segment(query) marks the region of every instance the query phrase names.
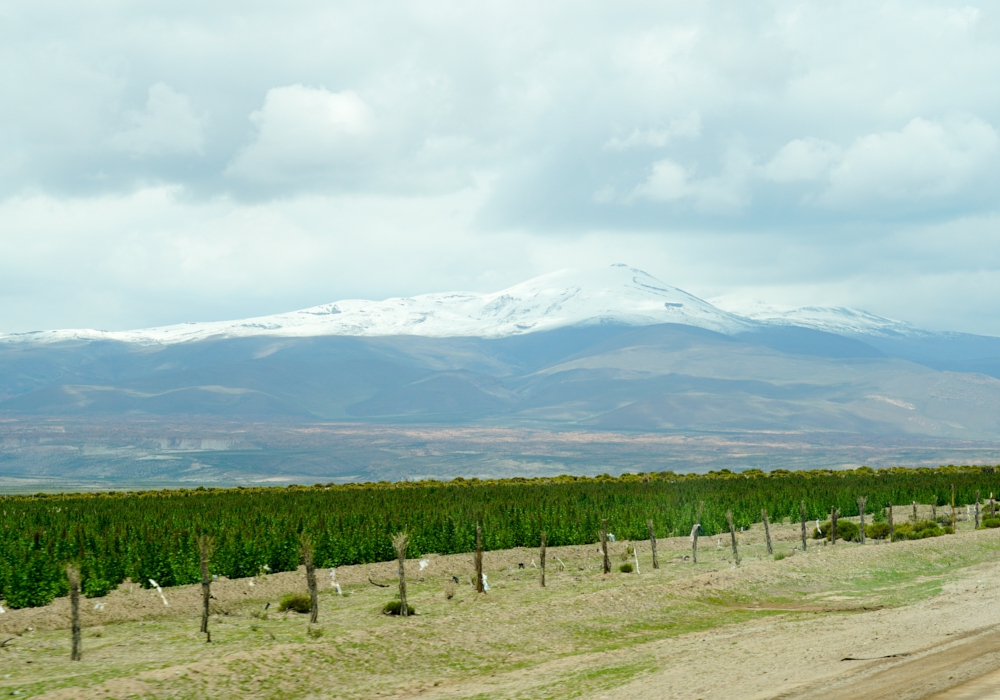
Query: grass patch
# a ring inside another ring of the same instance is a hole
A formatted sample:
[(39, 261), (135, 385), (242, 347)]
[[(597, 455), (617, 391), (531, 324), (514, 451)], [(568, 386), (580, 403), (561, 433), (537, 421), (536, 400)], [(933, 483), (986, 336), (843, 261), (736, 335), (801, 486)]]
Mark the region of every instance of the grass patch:
[(281, 600), (278, 609), (279, 613), (291, 610), (298, 613), (308, 613), (311, 609), (311, 601), (308, 594), (300, 593), (293, 593), (284, 596)]
[[(386, 603), (385, 604), (382, 609), (383, 614), (388, 615), (401, 615), (402, 611), (402, 605), (400, 600), (393, 600)], [(416, 610), (414, 606), (407, 604), (406, 608), (408, 616), (416, 615)]]

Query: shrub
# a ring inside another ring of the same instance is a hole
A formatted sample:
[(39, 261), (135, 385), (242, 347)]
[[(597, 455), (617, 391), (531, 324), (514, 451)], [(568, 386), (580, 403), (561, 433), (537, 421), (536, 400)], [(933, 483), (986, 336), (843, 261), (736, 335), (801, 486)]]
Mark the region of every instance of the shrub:
[(987, 518), (982, 520), (981, 528), (996, 528), (1000, 527), (1000, 518)]
[(619, 571), (622, 573), (633, 573), (633, 565), (627, 562), (619, 565)]
[(68, 594), (68, 584), (63, 573), (45, 550), (27, 552), (25, 557), (19, 564), (8, 571), (4, 595), (8, 608), (15, 609), (48, 605), (55, 597)]
[(278, 608), (279, 612), (284, 612), (288, 610), (292, 610), (298, 613), (308, 613), (311, 609), (311, 602), (308, 594), (298, 593), (292, 593), (283, 597)]
[(889, 534), (889, 527), (888, 523), (883, 521), (884, 522), (874, 522), (865, 526), (865, 536), (873, 539), (885, 539)]
[[(401, 604), (400, 600), (393, 600), (388, 602), (387, 602), (383, 608), (383, 614), (390, 615), (401, 615)], [(407, 609), (408, 615), (415, 615), (415, 608), (411, 605), (407, 604)]]
[(782, 560), (788, 556), (788, 554), (786, 553), (775, 553), (774, 556), (774, 561), (778, 561)]
[(112, 590), (116, 589), (118, 586), (105, 579), (90, 577), (83, 582), (82, 589), (83, 594), (88, 598), (97, 598), (105, 596)]
[[(837, 536), (838, 540), (853, 541), (859, 541), (860, 537), (859, 525), (847, 520), (838, 520), (837, 527)], [(817, 539), (821, 538), (830, 539), (831, 522), (823, 523), (820, 530), (814, 530), (814, 538)]]
[(912, 523), (902, 523), (895, 527), (895, 533), (892, 541), (925, 539), (931, 537), (937, 537), (948, 533), (953, 528), (941, 528), (934, 521), (928, 520)]

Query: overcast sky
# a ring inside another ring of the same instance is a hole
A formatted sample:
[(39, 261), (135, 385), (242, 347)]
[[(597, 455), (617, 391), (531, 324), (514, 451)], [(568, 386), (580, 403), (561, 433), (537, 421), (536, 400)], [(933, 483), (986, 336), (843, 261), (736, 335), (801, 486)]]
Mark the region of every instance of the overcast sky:
[(1000, 7), (920, 2), (533, 2), (181, 2), (6, 2), (0, 9), (0, 333), (67, 326), (118, 329), (275, 313), (351, 297), (374, 298), (453, 290), (493, 291), (555, 269), (626, 262), (699, 296), (754, 299), (777, 304), (855, 306), (931, 328), (1000, 334)]

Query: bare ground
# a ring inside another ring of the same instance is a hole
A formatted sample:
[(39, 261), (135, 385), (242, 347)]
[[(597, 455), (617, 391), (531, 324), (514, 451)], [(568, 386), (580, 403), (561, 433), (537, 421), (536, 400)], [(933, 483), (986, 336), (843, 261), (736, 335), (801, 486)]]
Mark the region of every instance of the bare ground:
[[(548, 588), (538, 587), (537, 553), (529, 549), (486, 553), (490, 593), (477, 596), (470, 584), (470, 556), (428, 556), (422, 572), (416, 559), (408, 562), (410, 601), (420, 613), (411, 619), (389, 618), (378, 611), (392, 597), (394, 581), (395, 563), (339, 568), (336, 576), (347, 596), (335, 596), (324, 569), (320, 624), (310, 633), (302, 615), (274, 613), (280, 595), (305, 588), (301, 571), (213, 584), (212, 644), (198, 634), (200, 594), (197, 585), (165, 589), (168, 607), (155, 592), (132, 584), (84, 606), (84, 661), (68, 661), (68, 607), (64, 599), (42, 609), (8, 610), (0, 616), (0, 658), (0, 692), (48, 698), (202, 697), (641, 698), (986, 698), (1000, 695), (1000, 530), (971, 532), (967, 523), (960, 535), (904, 543), (824, 546), (810, 539), (808, 553), (797, 552), (799, 525), (774, 525), (777, 551), (792, 555), (778, 562), (765, 555), (759, 528), (739, 536), (743, 565), (734, 568), (728, 538), (701, 537), (698, 566), (685, 559), (691, 545), (687, 538), (660, 540), (661, 569), (652, 571), (649, 542), (637, 543), (641, 573), (602, 575), (597, 545), (549, 549)], [(451, 599), (444, 594), (453, 575), (462, 581)], [(615, 543), (613, 562), (617, 568), (626, 543)]]

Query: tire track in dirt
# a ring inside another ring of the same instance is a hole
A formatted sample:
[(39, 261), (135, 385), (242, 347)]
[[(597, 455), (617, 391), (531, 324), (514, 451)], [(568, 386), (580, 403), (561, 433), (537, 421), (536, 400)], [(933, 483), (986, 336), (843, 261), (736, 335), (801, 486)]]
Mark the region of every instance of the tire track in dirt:
[[(861, 662), (845, 661), (840, 663), (865, 663), (864, 667), (840, 679), (828, 679), (808, 689), (778, 696), (790, 700), (805, 700), (863, 696), (869, 700), (889, 699), (898, 700), (942, 700), (956, 698), (980, 698), (1000, 697), (1000, 630), (990, 627), (959, 634), (957, 639), (919, 651), (910, 652), (904, 657), (873, 659)], [(991, 687), (995, 694), (983, 695), (979, 689), (987, 693)]]

